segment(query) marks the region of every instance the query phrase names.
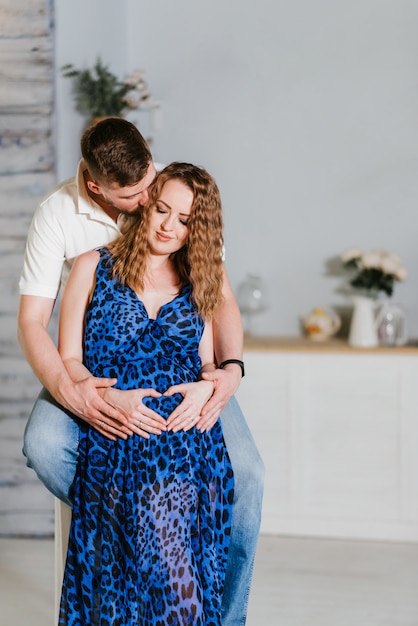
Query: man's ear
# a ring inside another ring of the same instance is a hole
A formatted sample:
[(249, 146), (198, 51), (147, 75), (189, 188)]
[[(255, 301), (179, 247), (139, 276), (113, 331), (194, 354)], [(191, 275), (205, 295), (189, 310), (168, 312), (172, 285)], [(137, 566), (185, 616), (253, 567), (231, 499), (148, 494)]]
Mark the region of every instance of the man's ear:
[(97, 195), (102, 195), (102, 192), (100, 187), (95, 181), (91, 180), (87, 180), (86, 184), (89, 191)]

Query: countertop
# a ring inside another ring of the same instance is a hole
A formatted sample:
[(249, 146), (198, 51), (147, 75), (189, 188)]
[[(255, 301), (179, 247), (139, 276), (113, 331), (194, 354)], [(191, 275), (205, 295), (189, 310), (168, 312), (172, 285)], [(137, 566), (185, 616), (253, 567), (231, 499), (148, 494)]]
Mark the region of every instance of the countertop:
[(334, 338), (324, 341), (316, 341), (304, 336), (256, 336), (245, 335), (244, 340), (244, 349), (248, 351), (302, 351), (325, 352), (367, 353), (382, 354), (399, 354), (418, 355), (418, 340), (410, 340), (405, 346), (389, 347), (380, 346), (373, 348), (355, 348), (350, 346), (346, 339)]

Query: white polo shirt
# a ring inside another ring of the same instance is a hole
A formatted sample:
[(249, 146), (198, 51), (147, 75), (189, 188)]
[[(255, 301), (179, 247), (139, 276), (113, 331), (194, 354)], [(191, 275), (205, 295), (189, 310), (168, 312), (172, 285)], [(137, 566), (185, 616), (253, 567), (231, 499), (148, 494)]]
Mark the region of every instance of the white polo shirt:
[(65, 284), (74, 259), (80, 254), (92, 249), (105, 245), (116, 238), (120, 232), (118, 226), (88, 195), (84, 182), (83, 173), (86, 167), (82, 159), (78, 166), (76, 177), (62, 183), (39, 205), (34, 214), (28, 235), (23, 268), (19, 284), (20, 295), (40, 296), (56, 299), (61, 285)]

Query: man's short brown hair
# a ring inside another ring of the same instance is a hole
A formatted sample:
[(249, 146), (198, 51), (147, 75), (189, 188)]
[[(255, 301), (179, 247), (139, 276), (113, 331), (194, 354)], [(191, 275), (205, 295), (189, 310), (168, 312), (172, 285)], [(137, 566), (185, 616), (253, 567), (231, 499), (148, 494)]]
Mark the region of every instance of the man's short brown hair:
[(102, 120), (86, 129), (81, 139), (81, 151), (91, 176), (96, 183), (104, 185), (115, 183), (121, 187), (132, 186), (141, 181), (146, 175), (152, 156), (146, 141), (136, 127), (131, 123), (121, 118), (110, 117)]

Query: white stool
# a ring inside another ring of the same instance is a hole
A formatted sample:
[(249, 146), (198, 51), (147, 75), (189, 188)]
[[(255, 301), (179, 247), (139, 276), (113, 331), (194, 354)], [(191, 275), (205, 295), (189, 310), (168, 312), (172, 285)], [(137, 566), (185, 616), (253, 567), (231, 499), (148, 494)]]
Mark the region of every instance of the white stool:
[(71, 520), (71, 508), (55, 497), (55, 542), (54, 540), (55, 549), (55, 624), (58, 623), (59, 610), (63, 577), (67, 553), (69, 532)]

